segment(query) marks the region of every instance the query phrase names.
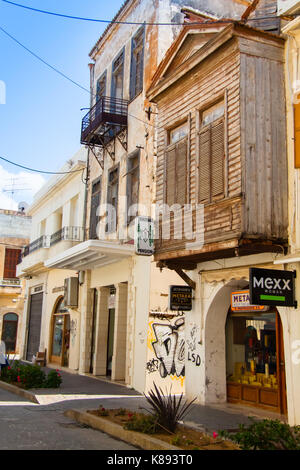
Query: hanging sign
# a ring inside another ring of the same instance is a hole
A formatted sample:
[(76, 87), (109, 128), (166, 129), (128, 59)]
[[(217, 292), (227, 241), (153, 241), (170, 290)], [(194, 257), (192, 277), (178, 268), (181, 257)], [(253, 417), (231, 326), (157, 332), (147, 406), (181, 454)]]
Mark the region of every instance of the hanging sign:
[(193, 289), (188, 286), (176, 286), (172, 285), (171, 287), (170, 285), (169, 304), (170, 310), (175, 311), (192, 311), (192, 305)]
[(136, 254), (142, 255), (146, 255), (150, 256), (154, 254), (154, 224), (153, 220), (149, 217), (144, 217), (140, 216), (135, 218), (135, 248)]
[(282, 306), (289, 307), (296, 307), (297, 303), (295, 300), (295, 288), (294, 281), (296, 272), (292, 271), (275, 270), (256, 268), (250, 268), (249, 284), (250, 290), (250, 303), (257, 305)]
[(244, 290), (242, 291), (232, 292), (231, 297), (231, 310), (236, 312), (237, 311), (262, 311), (266, 310), (266, 307), (262, 305), (251, 305), (250, 300), (250, 294), (249, 290)]

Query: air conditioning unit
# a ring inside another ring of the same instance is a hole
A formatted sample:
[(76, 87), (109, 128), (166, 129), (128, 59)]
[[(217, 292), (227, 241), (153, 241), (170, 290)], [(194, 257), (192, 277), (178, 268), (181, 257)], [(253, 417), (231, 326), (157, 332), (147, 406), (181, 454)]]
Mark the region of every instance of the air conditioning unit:
[(300, 1), (298, 0), (278, 0), (278, 15), (292, 15), (298, 13), (300, 13)]
[(77, 277), (69, 277), (71, 278), (66, 278), (64, 282), (64, 303), (66, 307), (77, 307), (78, 305), (78, 285), (79, 285)]

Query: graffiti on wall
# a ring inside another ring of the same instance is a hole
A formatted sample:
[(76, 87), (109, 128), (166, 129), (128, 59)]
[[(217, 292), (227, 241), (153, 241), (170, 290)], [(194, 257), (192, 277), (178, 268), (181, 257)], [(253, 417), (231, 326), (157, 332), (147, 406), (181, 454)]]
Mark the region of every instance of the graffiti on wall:
[(195, 324), (193, 324), (190, 329), (189, 332), (189, 336), (186, 341), (187, 345), (187, 360), (192, 363), (198, 367), (201, 365), (201, 358), (199, 354), (197, 352), (197, 346), (199, 343), (199, 341), (197, 341), (199, 331), (199, 327)]
[(183, 388), (185, 373), (185, 337), (184, 329), (185, 321), (184, 316), (161, 316), (151, 315), (154, 320), (150, 320), (148, 336), (148, 360), (146, 365), (147, 379), (149, 388), (153, 382), (159, 385), (175, 385), (176, 390), (173, 392), (181, 392)]

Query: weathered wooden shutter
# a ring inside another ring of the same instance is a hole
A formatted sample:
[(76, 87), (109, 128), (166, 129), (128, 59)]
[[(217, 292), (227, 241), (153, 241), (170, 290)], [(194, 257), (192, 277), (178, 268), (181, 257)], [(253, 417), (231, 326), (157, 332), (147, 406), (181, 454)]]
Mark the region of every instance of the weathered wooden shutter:
[(210, 185), (211, 174), (210, 170), (211, 150), (211, 130), (210, 125), (200, 131), (199, 136), (199, 167), (198, 171), (199, 179), (199, 202), (204, 203), (210, 200)]
[(165, 157), (166, 159), (166, 201), (165, 201), (167, 205), (172, 206), (175, 202), (176, 179), (176, 145), (173, 145), (167, 149)]
[(224, 194), (224, 154), (225, 150), (224, 145), (224, 119), (219, 119), (201, 130), (199, 134), (199, 202), (203, 203), (210, 202), (217, 196)]
[(294, 105), (294, 128), (295, 148), (295, 168), (300, 168), (300, 103)]
[(187, 200), (187, 170), (188, 172), (187, 165), (187, 139), (179, 141), (176, 145), (176, 203), (182, 205), (186, 204)]
[(224, 193), (224, 133), (224, 120), (222, 119), (215, 122), (211, 125), (211, 196), (212, 198), (216, 196), (221, 195)]
[(4, 273), (4, 278), (7, 279), (12, 278), (16, 278), (16, 267), (19, 261), (21, 250), (17, 249), (12, 249), (6, 248), (5, 251)]

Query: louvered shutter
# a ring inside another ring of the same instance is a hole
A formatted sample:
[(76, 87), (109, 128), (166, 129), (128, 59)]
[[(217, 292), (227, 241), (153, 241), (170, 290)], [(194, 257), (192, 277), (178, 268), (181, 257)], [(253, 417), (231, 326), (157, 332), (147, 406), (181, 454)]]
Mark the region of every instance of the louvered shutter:
[(211, 151), (211, 130), (210, 125), (199, 132), (199, 167), (198, 171), (199, 177), (199, 203), (208, 202), (210, 199), (210, 183), (211, 173), (210, 169)]
[(16, 278), (16, 267), (19, 261), (20, 253), (21, 255), (21, 250), (17, 249), (12, 249), (6, 248), (5, 251), (4, 273), (4, 278), (7, 279), (12, 278)]
[(186, 204), (187, 200), (187, 139), (184, 139), (176, 144), (176, 203), (182, 205)]
[(167, 205), (172, 206), (175, 202), (176, 177), (176, 145), (172, 145), (171, 147), (166, 150), (166, 157), (165, 155), (166, 161), (166, 201), (165, 201)]
[(224, 193), (224, 121), (223, 119), (213, 123), (211, 126), (211, 197), (213, 198)]

